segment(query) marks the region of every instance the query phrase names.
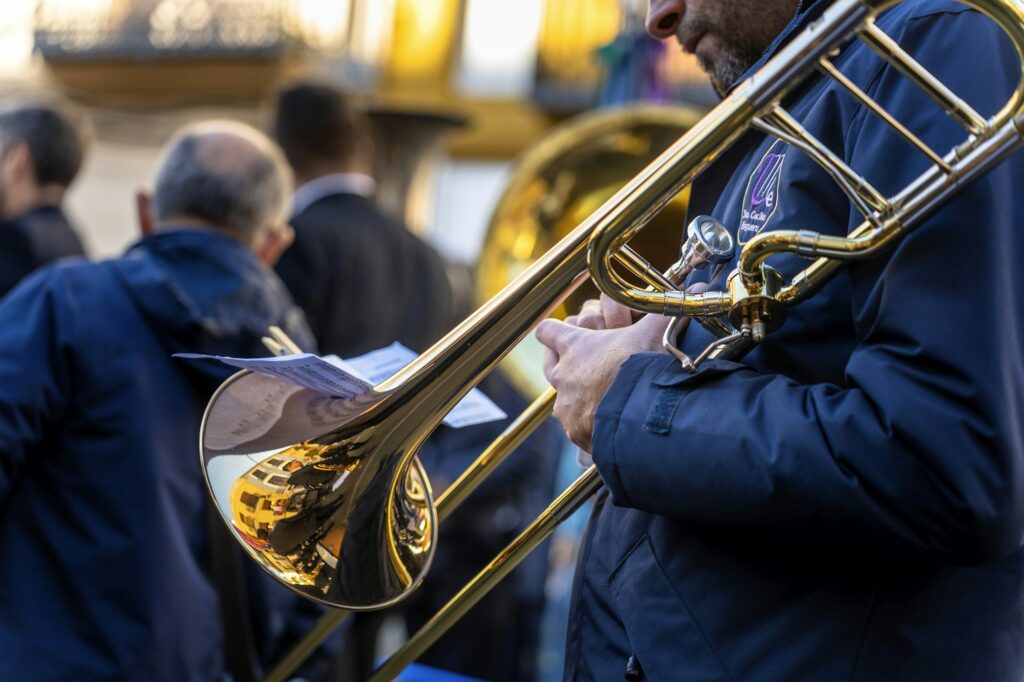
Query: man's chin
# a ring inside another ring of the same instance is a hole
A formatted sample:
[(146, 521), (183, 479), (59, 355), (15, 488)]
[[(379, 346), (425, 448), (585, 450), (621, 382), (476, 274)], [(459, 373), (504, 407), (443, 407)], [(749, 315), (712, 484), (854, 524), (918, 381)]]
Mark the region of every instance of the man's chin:
[(719, 58), (711, 59), (698, 57), (699, 66), (708, 74), (712, 87), (723, 99), (729, 90), (746, 72), (752, 63), (738, 59), (730, 55), (723, 55)]
[(720, 97), (723, 99), (734, 81), (725, 79), (726, 76), (716, 63), (698, 56), (698, 63), (701, 68), (708, 76), (711, 86)]
[(731, 86), (731, 83), (728, 84), (720, 82), (714, 79), (712, 79), (710, 83), (712, 88), (720, 99), (725, 99), (728, 93)]

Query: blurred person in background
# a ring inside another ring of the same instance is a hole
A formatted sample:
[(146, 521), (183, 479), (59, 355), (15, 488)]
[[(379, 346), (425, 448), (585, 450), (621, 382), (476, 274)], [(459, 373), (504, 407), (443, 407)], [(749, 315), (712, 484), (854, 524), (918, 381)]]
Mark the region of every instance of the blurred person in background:
[[(442, 258), (400, 221), (382, 211), (373, 200), (376, 184), (373, 174), (374, 147), (368, 122), (343, 91), (327, 83), (299, 80), (279, 90), (273, 105), (271, 130), (293, 170), (296, 182), (290, 223), (296, 235), (293, 243), (278, 262), (275, 269), (308, 319), (321, 353), (350, 358), (398, 341), (419, 353), (447, 331), (452, 321), (452, 294)], [(375, 643), (384, 614), (360, 613), (347, 620), (345, 650), (336, 661), (332, 678), (364, 679), (373, 668)]]
[[(291, 222), (296, 234), (294, 245), (282, 256), (276, 270), (308, 317), (321, 351), (351, 357), (398, 342), (418, 352), (425, 350), (451, 328), (454, 318), (451, 288), (440, 256), (396, 219), (383, 213), (372, 201), (376, 180), (371, 176), (374, 145), (367, 122), (342, 91), (328, 84), (301, 81), (281, 90), (276, 101), (272, 129), (295, 172), (297, 185)], [(423, 586), (403, 605), (409, 630), (419, 627), (545, 507), (553, 492), (555, 463), (564, 441), (552, 422), (535, 432), (459, 510), (442, 524), (433, 567)], [(482, 679), (519, 681), (533, 679), (547, 565), (546, 553), (538, 552), (423, 657), (421, 663)], [(492, 372), (479, 387), (512, 417), (459, 430), (441, 425), (425, 444), (420, 453), (436, 498), (528, 404), (499, 372)], [(364, 679), (372, 669), (381, 614), (356, 614), (339, 670), (355, 679)]]
[(297, 187), (290, 223), (295, 231), (295, 240), (275, 268), (306, 316), (322, 351), (349, 358), (396, 342), (421, 352), (450, 328), (452, 321), (452, 292), (441, 257), (399, 220), (384, 213), (374, 202), (373, 147), (368, 123), (344, 93), (331, 85), (300, 81), (282, 90), (277, 97), (272, 127), (273, 135), (283, 149), (295, 174)]
[(89, 145), (88, 127), (82, 114), (66, 104), (24, 103), (0, 111), (0, 299), (34, 269), (63, 257), (85, 255), (82, 242), (62, 209), (65, 194), (80, 170)]
[(214, 536), (225, 529), (211, 514), (197, 451), (200, 420), (210, 394), (227, 375), (226, 368), (185, 363), (170, 356), (179, 351), (238, 356), (266, 355), (259, 340), (269, 325), (280, 325), (301, 346), (312, 348), (312, 335), (282, 284), (269, 268), (292, 238), (283, 218), (292, 179), (282, 154), (265, 136), (242, 124), (215, 122), (186, 129), (172, 141), (161, 160), (152, 201), (139, 195), (142, 238), (121, 257), (95, 264), (74, 258), (43, 269), (23, 281), (0, 305), (0, 533), (6, 550), (0, 556), (0, 679), (65, 680), (212, 681), (226, 678), (228, 659), (234, 681), (253, 677), (233, 664), (253, 652), (232, 649), (239, 626), (221, 613), (233, 595), (217, 593), (209, 566), (221, 555)]

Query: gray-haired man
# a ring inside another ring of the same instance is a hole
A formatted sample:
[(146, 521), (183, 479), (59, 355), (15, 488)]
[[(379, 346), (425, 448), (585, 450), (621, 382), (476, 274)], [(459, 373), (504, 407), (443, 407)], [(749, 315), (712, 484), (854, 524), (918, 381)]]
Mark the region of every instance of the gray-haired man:
[(248, 356), (263, 354), (259, 340), (269, 324), (281, 325), (302, 347), (313, 343), (302, 316), (268, 266), (291, 239), (283, 220), (291, 180), (278, 148), (254, 129), (231, 123), (210, 123), (185, 130), (172, 142), (161, 163), (152, 200), (140, 199), (144, 237), (119, 259), (98, 263), (64, 262), (29, 277), (0, 304), (0, 533), (7, 549), (0, 557), (0, 679), (147, 680), (217, 680), (225, 673), (219, 598), (208, 575), (207, 504), (197, 453), (199, 422), (208, 397), (223, 376), (218, 368), (188, 366), (170, 357), (176, 351)]

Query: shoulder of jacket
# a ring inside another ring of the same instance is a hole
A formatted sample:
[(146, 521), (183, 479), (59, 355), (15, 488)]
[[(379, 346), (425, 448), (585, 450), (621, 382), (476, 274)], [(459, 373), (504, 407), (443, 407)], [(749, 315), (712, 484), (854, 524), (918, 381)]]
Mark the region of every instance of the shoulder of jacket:
[[(916, 55), (924, 45), (921, 41), (928, 36), (929, 24), (943, 17), (952, 17), (957, 15), (982, 16), (978, 11), (963, 3), (952, 0), (905, 0), (879, 16), (876, 21), (877, 26), (906, 50)], [(870, 88), (870, 83), (878, 78), (884, 70), (886, 63), (878, 58), (874, 51), (865, 44), (855, 42), (842, 61), (846, 73), (854, 78), (862, 88)], [(965, 41), (969, 40), (973, 29), (968, 29), (963, 37)]]
[(883, 27), (887, 24), (893, 25), (943, 15), (951, 15), (967, 13), (978, 13), (975, 9), (968, 5), (954, 0), (905, 0), (891, 10), (883, 14), (878, 23)]
[(82, 282), (97, 278), (103, 273), (109, 271), (114, 260), (92, 261), (82, 257), (70, 257), (56, 261), (48, 267), (51, 273), (51, 278), (56, 282)]
[(115, 273), (118, 268), (128, 266), (126, 257), (97, 261), (91, 261), (83, 257), (70, 257), (58, 261), (48, 268), (50, 272), (50, 284), (55, 294), (67, 305), (75, 307), (83, 307), (95, 310), (104, 306), (108, 306), (117, 294), (125, 292)]

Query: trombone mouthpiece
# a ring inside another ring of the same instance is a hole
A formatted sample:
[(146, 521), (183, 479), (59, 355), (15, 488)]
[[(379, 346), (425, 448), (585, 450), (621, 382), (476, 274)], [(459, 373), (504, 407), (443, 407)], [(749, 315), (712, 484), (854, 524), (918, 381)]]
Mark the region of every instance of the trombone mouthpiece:
[(722, 223), (707, 215), (700, 215), (693, 219), (687, 227), (687, 238), (682, 247), (680, 258), (672, 268), (669, 277), (678, 286), (695, 270), (712, 265), (723, 265), (732, 261), (735, 253), (735, 246), (732, 236)]

